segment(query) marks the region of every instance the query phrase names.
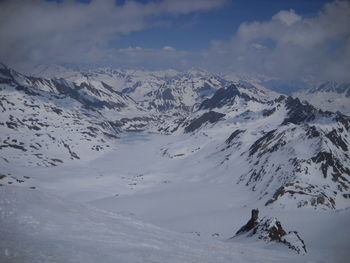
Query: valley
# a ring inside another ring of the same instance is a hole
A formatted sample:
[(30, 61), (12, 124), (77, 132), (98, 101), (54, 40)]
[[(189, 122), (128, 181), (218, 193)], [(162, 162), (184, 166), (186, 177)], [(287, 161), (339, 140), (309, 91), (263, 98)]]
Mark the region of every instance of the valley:
[[(177, 72), (123, 72), (103, 70), (64, 79), (32, 77), (21, 74), (3, 65), (0, 72), (1, 104), (1, 123), (0, 236), (0, 259), (6, 262), (45, 262), (49, 261), (80, 262), (95, 262), (102, 257), (104, 262), (161, 262), (321, 262), (345, 262), (349, 255), (348, 244), (350, 233), (348, 229), (350, 185), (349, 137), (350, 121), (347, 115), (321, 110), (298, 99), (239, 82), (232, 82), (214, 74), (201, 71)], [(251, 209), (259, 208), (261, 217), (276, 217), (288, 231), (297, 231), (305, 242), (307, 253), (302, 256), (280, 243), (263, 241), (255, 236), (231, 239), (239, 228), (248, 221)]]

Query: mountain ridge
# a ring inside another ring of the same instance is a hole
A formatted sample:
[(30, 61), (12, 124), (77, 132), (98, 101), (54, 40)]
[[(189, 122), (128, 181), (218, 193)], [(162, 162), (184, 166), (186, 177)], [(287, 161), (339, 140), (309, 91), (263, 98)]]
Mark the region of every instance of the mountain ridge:
[[(233, 179), (239, 184), (245, 184), (247, 188), (256, 193), (258, 200), (262, 200), (268, 206), (282, 206), (286, 203), (294, 203), (294, 207), (312, 207), (316, 209), (332, 209), (347, 207), (346, 202), (350, 185), (350, 163), (348, 154), (350, 121), (345, 115), (320, 110), (295, 98), (283, 96), (250, 85), (228, 82), (211, 73), (193, 70), (187, 74), (172, 72), (173, 77), (140, 76), (122, 75), (135, 90), (127, 90), (122, 86), (111, 86), (103, 81), (106, 72), (96, 72), (97, 76), (80, 77), (74, 81), (60, 78), (48, 79), (28, 77), (2, 65), (0, 73), (2, 114), (1, 127), (4, 138), (0, 147), (5, 153), (2, 162), (8, 163), (19, 158), (33, 165), (58, 165), (70, 160), (78, 160), (88, 152), (92, 159), (100, 152), (111, 151), (120, 133), (127, 131), (143, 131), (178, 135), (185, 134), (185, 140), (200, 157), (214, 155), (212, 163), (221, 167), (232, 167), (238, 162), (246, 164)], [(181, 156), (190, 158), (192, 154), (182, 153), (173, 154), (182, 143), (171, 144), (166, 151), (168, 156)], [(191, 140), (195, 137), (211, 143), (215, 149), (202, 147)], [(120, 71), (108, 71), (109, 74), (120, 76)], [(206, 134), (213, 134), (205, 140)], [(143, 82), (139, 83), (141, 77)]]

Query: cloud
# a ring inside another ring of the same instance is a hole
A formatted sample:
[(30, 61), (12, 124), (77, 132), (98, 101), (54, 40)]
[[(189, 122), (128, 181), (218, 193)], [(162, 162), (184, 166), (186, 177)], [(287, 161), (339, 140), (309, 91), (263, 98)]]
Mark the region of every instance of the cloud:
[[(195, 66), (192, 61), (196, 59), (192, 58), (195, 56), (190, 52), (177, 50), (169, 46), (167, 46), (161, 49), (156, 49), (136, 47), (129, 47), (124, 49), (112, 50), (108, 51), (111, 53), (106, 54), (106, 62), (111, 63), (116, 67), (133, 68), (144, 68), (154, 70), (161, 69), (165, 69), (172, 68), (180, 70), (191, 67)], [(115, 59), (111, 61), (110, 57), (114, 57)]]
[(175, 51), (175, 49), (173, 47), (169, 46), (164, 46), (163, 49), (165, 51)]
[(210, 70), (225, 71), (239, 71), (263, 73), (287, 79), (299, 79), (311, 75), (319, 79), (332, 79), (342, 81), (350, 81), (350, 1), (335, 1), (325, 5), (322, 11), (313, 17), (303, 17), (292, 10), (279, 12), (268, 21), (262, 22), (249, 22), (241, 24), (235, 35), (228, 41), (214, 41), (210, 49), (202, 52), (202, 64), (206, 65), (208, 60), (212, 66)]
[(0, 2), (0, 60), (11, 65), (17, 65), (21, 63), (53, 63), (92, 66), (103, 66), (158, 69), (165, 68), (185, 69), (191, 67), (200, 67), (211, 71), (222, 72), (236, 71), (261, 73), (285, 79), (300, 79), (310, 76), (320, 79), (350, 81), (350, 1), (336, 1), (328, 3), (313, 17), (304, 17), (293, 10), (281, 10), (266, 21), (242, 23), (235, 34), (227, 41), (212, 41), (210, 49), (189, 51), (175, 49), (169, 45), (159, 49), (139, 47), (118, 48), (110, 46), (110, 42), (118, 43), (118, 39), (131, 32), (141, 31), (151, 27), (164, 26), (171, 18), (193, 13), (212, 10), (223, 6), (228, 0), (156, 0), (145, 3), (126, 1), (124, 5), (115, 5), (115, 0), (92, 0), (89, 5), (70, 0), (66, 0), (62, 3), (48, 2), (41, 0), (6, 0)]
[(295, 23), (303, 19), (297, 14), (296, 14), (294, 10), (290, 10), (288, 11), (282, 10), (272, 17), (272, 20), (280, 21), (280, 22), (284, 23), (288, 26), (290, 26)]
[(128, 0), (122, 5), (116, 5), (114, 0), (93, 0), (88, 4), (80, 3), (73, 0), (66, 0), (61, 3), (49, 2), (42, 0), (6, 0), (0, 2), (0, 59), (11, 64), (26, 62), (81, 63), (99, 63), (105, 59), (106, 54), (113, 52), (118, 54), (118, 50), (109, 47), (109, 42), (117, 39), (126, 34), (162, 24), (164, 19), (175, 16), (188, 14), (194, 12), (207, 11), (220, 7), (225, 4), (228, 0), (198, 0), (194, 1), (180, 0), (175, 1), (171, 0), (153, 1), (142, 3)]

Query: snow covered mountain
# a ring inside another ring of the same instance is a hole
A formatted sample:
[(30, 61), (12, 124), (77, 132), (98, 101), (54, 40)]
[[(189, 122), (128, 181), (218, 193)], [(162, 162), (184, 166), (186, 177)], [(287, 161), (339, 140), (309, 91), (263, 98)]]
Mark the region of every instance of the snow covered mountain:
[(172, 110), (175, 113), (191, 111), (194, 106), (200, 103), (202, 99), (212, 95), (218, 89), (229, 82), (217, 75), (201, 70), (197, 70), (193, 69), (185, 72), (178, 72), (174, 70), (153, 71), (139, 70), (120, 70), (108, 68), (103, 68), (79, 72), (66, 70), (66, 71), (56, 66), (41, 66), (40, 68), (44, 67), (44, 70), (35, 70), (30, 75), (39, 76), (45, 78), (64, 78), (79, 85), (82, 83), (87, 83), (92, 86), (96, 86), (107, 85), (113, 87), (117, 91), (129, 96), (145, 109), (160, 112), (168, 112)]
[(263, 84), (275, 80), (267, 76), (244, 73), (235, 73), (225, 74), (222, 76), (199, 69), (192, 69), (187, 71), (181, 72), (173, 70), (149, 71), (145, 70), (132, 70), (105, 68), (94, 69), (94, 70), (79, 71), (70, 70), (57, 65), (37, 65), (36, 67), (26, 70), (27, 75), (37, 77), (46, 78), (62, 78), (78, 84), (84, 83), (88, 83), (93, 86), (100, 86), (102, 82), (114, 88), (115, 90), (128, 95), (144, 108), (161, 112), (175, 110), (172, 112), (177, 113), (184, 111), (188, 112), (198, 107), (202, 100), (212, 96), (218, 88), (234, 83), (249, 88), (255, 92), (259, 91), (259, 96), (269, 99), (280, 96), (280, 94), (271, 90), (269, 85)]
[(232, 72), (224, 75), (225, 79), (236, 82), (249, 83), (259, 88), (268, 89), (277, 93), (281, 93), (285, 95), (290, 95), (299, 91), (311, 88), (315, 82), (312, 78), (300, 80), (286, 80), (261, 74), (253, 73), (236, 72)]
[(79, 74), (79, 72), (56, 64), (36, 64), (38, 65), (23, 66), (17, 69), (19, 71), (23, 74), (29, 76), (33, 76), (33, 77), (50, 79), (51, 78), (63, 78), (67, 79), (75, 75)]
[[(185, 144), (190, 145), (194, 141), (191, 151), (182, 152), (180, 156), (191, 155), (194, 150), (204, 152), (206, 156), (213, 156), (219, 168), (228, 170), (235, 169), (235, 174), (230, 178), (240, 184), (244, 184), (251, 190), (255, 192), (258, 199), (264, 201), (266, 206), (270, 205), (286, 207), (303, 207), (308, 206), (325, 209), (345, 208), (349, 206), (349, 191), (350, 161), (348, 153), (349, 147), (349, 139), (350, 119), (344, 115), (319, 110), (308, 104), (303, 104), (296, 98), (282, 96), (272, 101), (263, 101), (242, 92), (242, 88), (232, 85), (217, 91), (212, 98), (203, 101), (198, 111), (185, 120), (177, 131), (189, 134), (188, 138)], [(179, 155), (178, 148), (183, 146), (175, 144), (173, 148), (167, 149), (167, 155), (172, 156)]]
[[(350, 120), (345, 115), (322, 111), (291, 97), (281, 96), (277, 98), (275, 93), (246, 84), (239, 83), (233, 84), (207, 72), (192, 70), (186, 73), (170, 72), (151, 73), (138, 71), (131, 74), (125, 72), (106, 69), (88, 73), (79, 73), (80, 77), (74, 81), (62, 79), (47, 79), (25, 76), (1, 65), (1, 102), (2, 112), (1, 123), (3, 162), (18, 160), (35, 165), (56, 165), (70, 159), (78, 159), (82, 156), (88, 156), (87, 152), (102, 151), (110, 148), (110, 141), (116, 139), (123, 130), (144, 129), (176, 134), (184, 133), (188, 136), (184, 141), (192, 148), (191, 152), (202, 152), (206, 156), (213, 155), (213, 165), (218, 165), (223, 169), (230, 169), (237, 166), (241, 167), (231, 179), (246, 186), (268, 205), (300, 207), (311, 206), (316, 208), (331, 209), (348, 207), (350, 181), (349, 138)], [(184, 142), (177, 142), (165, 152), (170, 156), (187, 156), (188, 152), (174, 154)], [(209, 144), (215, 140), (215, 149), (203, 147), (202, 143)], [(345, 92), (348, 86), (339, 86), (336, 92)]]
[(350, 83), (325, 82), (326, 83), (314, 87), (307, 90), (300, 91), (293, 94), (293, 96), (299, 97), (300, 99), (305, 100), (321, 109), (325, 110), (334, 111), (338, 111), (349, 116), (350, 114)]
[[(108, 150), (121, 131), (145, 130), (154, 131), (161, 130), (169, 132), (162, 127), (176, 124), (180, 120), (187, 116), (200, 101), (209, 96), (227, 82), (215, 75), (206, 72), (193, 70), (185, 73), (180, 73), (173, 71), (156, 72), (154, 73), (139, 71), (134, 72), (103, 69), (91, 72), (69, 74), (68, 79), (58, 78), (50, 79), (26, 76), (2, 65), (0, 71), (1, 99), (1, 106), (2, 110), (0, 126), (2, 135), (1, 148), (3, 153), (2, 162), (19, 161), (33, 165), (56, 165), (71, 159), (89, 158), (90, 152), (94, 157), (97, 152)], [(54, 71), (50, 70), (50, 76)], [(62, 70), (57, 72), (58, 76)]]
[(86, 159), (89, 151), (93, 155), (97, 151), (106, 150), (110, 147), (108, 140), (115, 139), (120, 131), (120, 125), (112, 119), (107, 119), (104, 114), (108, 115), (111, 110), (115, 115), (124, 111), (131, 112), (137, 110), (137, 106), (131, 98), (113, 90), (109, 85), (94, 87), (85, 83), (76, 84), (62, 79), (54, 79), (50, 80), (25, 76), (2, 65), (0, 69), (1, 109), (1, 119), (0, 123), (1, 139), (2, 163), (17, 162), (26, 163), (30, 165), (57, 165), (71, 159), (80, 159), (83, 155)]
[[(349, 117), (340, 113), (325, 111), (292, 97), (282, 95), (254, 84), (252, 80), (229, 79), (201, 70), (179, 72), (171, 70), (158, 72), (105, 69), (77, 72), (60, 69), (56, 73), (48, 68), (30, 77), (0, 64), (0, 167), (0, 233), (4, 241), (0, 241), (0, 261), (46, 262), (53, 254), (57, 261), (75, 261), (96, 262), (97, 256), (106, 255), (106, 262), (115, 262), (114, 252), (117, 248), (121, 262), (143, 262), (145, 257), (155, 262), (162, 262), (170, 256), (169, 262), (212, 262), (216, 260), (223, 262), (259, 262), (262, 258), (275, 258), (279, 262), (303, 262), (281, 245), (264, 243), (244, 237), (227, 242), (242, 223), (248, 210), (256, 207), (281, 220), (288, 229), (297, 229), (305, 241), (308, 253), (307, 258), (317, 262), (331, 261), (340, 262), (348, 253), (344, 247), (348, 232), (339, 230), (337, 226), (344, 226), (350, 205)], [(328, 229), (317, 236), (318, 227), (305, 227), (308, 217)], [(274, 220), (263, 221), (259, 230), (268, 229)], [(332, 248), (325, 249), (330, 244), (335, 244), (340, 250), (332, 255)], [(36, 253), (44, 243), (48, 244), (46, 252)], [(291, 216), (297, 210), (301, 217), (294, 221)], [(77, 252), (74, 257), (71, 247), (73, 243)], [(97, 251), (95, 257), (91, 257), (91, 251)], [(149, 222), (162, 228), (157, 227), (141, 222)], [(52, 209), (61, 212), (48, 213)], [(281, 235), (281, 243), (287, 237)]]

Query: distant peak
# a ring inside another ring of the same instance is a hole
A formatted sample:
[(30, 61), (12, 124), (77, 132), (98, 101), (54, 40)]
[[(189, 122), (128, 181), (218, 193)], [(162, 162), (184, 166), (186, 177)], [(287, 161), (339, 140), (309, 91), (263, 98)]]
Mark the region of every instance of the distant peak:
[(192, 68), (188, 70), (185, 72), (191, 75), (209, 75), (213, 74), (203, 69), (197, 68)]

